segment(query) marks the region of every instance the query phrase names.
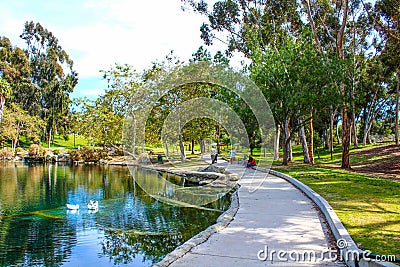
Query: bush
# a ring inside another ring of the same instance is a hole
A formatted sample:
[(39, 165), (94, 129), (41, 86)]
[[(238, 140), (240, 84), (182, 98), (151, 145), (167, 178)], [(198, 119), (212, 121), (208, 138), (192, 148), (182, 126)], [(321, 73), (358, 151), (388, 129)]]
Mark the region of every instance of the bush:
[(74, 161), (79, 161), (83, 160), (81, 150), (71, 150), (69, 154), (70, 154), (70, 158)]
[(54, 155), (58, 155), (62, 153), (62, 150), (60, 149), (54, 149), (53, 152)]
[(22, 153), (27, 152), (21, 147), (17, 147), (16, 149), (16, 153)]
[(89, 147), (84, 147), (82, 151), (82, 158), (86, 161), (97, 161), (97, 159), (96, 155), (95, 150)]
[(9, 148), (4, 148), (0, 150), (0, 160), (3, 160), (12, 158), (14, 155), (11, 149)]
[(71, 150), (70, 152), (70, 156), (73, 161), (79, 161), (83, 160), (87, 162), (96, 162), (107, 157), (107, 152), (102, 150), (96, 150), (92, 148), (88, 147), (85, 147), (81, 150)]
[(45, 149), (40, 145), (36, 144), (32, 144), (29, 148), (29, 156), (33, 157), (37, 157), (44, 156), (45, 154)]

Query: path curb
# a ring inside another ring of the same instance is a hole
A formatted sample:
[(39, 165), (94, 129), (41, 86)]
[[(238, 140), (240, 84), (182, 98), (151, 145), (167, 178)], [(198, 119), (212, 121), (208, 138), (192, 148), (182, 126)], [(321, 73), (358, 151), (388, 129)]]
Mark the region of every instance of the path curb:
[(326, 200), (321, 196), (309, 187), (296, 179), (290, 176), (273, 170), (269, 170), (264, 168), (257, 167), (256, 170), (264, 172), (269, 172), (269, 173), (285, 180), (292, 184), (300, 190), (314, 202), (319, 208), (324, 215), (329, 226), (336, 240), (341, 240), (344, 246), (340, 251), (347, 266), (352, 267), (393, 267), (398, 266), (392, 263), (386, 262), (380, 262), (362, 257), (363, 256), (358, 257), (355, 255), (362, 255), (368, 252), (358, 248), (354, 241), (332, 208)]
[(239, 207), (238, 188), (235, 189), (231, 196), (231, 203), (228, 209), (218, 217), (216, 224), (210, 226), (184, 243), (168, 254), (161, 261), (157, 263), (151, 266), (158, 267), (163, 267), (168, 266), (186, 254), (194, 247), (208, 240), (211, 235), (227, 227), (234, 218), (234, 217), (237, 212)]

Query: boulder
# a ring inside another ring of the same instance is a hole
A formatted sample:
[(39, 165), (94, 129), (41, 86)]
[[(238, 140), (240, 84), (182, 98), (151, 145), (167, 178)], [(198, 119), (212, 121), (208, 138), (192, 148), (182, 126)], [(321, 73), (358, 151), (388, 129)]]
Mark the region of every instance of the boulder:
[(64, 154), (60, 154), (56, 156), (56, 161), (59, 162), (69, 162), (70, 160), (70, 154), (66, 153), (62, 153)]
[(228, 174), (227, 177), (229, 181), (238, 181), (239, 179), (238, 175), (236, 174)]
[(209, 165), (209, 166), (205, 168), (199, 169), (199, 172), (204, 172), (221, 173), (226, 173), (224, 168), (221, 168), (214, 165)]

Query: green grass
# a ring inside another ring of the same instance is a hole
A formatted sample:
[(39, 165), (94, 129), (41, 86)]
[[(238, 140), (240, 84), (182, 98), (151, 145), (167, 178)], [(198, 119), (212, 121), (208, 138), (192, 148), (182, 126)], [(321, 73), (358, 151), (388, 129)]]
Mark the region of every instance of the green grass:
[[(54, 141), (52, 145), (51, 143), (51, 148), (62, 148), (71, 149), (79, 147), (77, 146), (83, 147), (88, 146), (88, 142), (86, 138), (83, 136), (79, 135), (75, 135), (75, 145), (74, 147), (74, 136), (73, 134), (69, 134), (71, 135), (68, 135), (68, 140), (65, 140), (62, 135), (57, 135), (54, 137)], [(49, 145), (46, 143), (42, 143), (42, 146), (46, 147)]]
[[(335, 211), (351, 235), (354, 240), (362, 249), (369, 250), (373, 253), (385, 255), (396, 255), (399, 259), (400, 255), (400, 182), (395, 180), (376, 178), (371, 176), (358, 174), (354, 172), (341, 170), (335, 165), (340, 164), (340, 152), (338, 148), (334, 154), (334, 160), (330, 161), (330, 154), (324, 151), (320, 154), (320, 158), (316, 165), (312, 166), (300, 163), (294, 163), (287, 167), (281, 166), (278, 161), (274, 164), (273, 169), (287, 174), (299, 180), (313, 189), (328, 201)], [(371, 160), (377, 160), (379, 157), (368, 158), (364, 156), (357, 156), (352, 157), (352, 164), (359, 164), (366, 163)], [(294, 157), (298, 162), (302, 162), (302, 155)], [(351, 152), (367, 148), (361, 148)], [(298, 150), (297, 146), (294, 151)]]
[[(54, 137), (54, 141), (51, 145), (51, 148), (63, 148), (67, 150), (77, 148), (78, 146), (83, 147), (88, 146), (88, 141), (84, 136), (76, 135), (75, 136), (75, 147), (74, 144), (74, 137), (73, 133), (68, 135), (68, 140), (65, 140), (63, 136), (61, 135), (55, 135)], [(24, 135), (20, 137), (19, 145), (20, 147), (24, 146), (27, 150), (32, 143), (32, 142), (27, 141)], [(41, 142), (40, 144), (45, 148), (47, 148), (49, 143), (45, 142)], [(8, 146), (11, 146), (11, 143), (7, 143)]]

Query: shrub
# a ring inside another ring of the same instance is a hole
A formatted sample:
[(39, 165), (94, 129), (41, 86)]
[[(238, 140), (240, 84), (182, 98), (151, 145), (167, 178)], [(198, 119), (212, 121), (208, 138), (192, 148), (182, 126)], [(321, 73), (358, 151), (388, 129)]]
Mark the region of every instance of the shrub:
[(17, 147), (16, 149), (16, 153), (22, 153), (27, 152), (21, 147)]
[(70, 158), (74, 161), (79, 161), (83, 160), (81, 150), (71, 150), (69, 154), (70, 154)]
[(83, 160), (87, 162), (94, 161), (92, 162), (96, 162), (107, 157), (107, 152), (102, 150), (96, 150), (92, 148), (88, 147), (85, 147), (81, 150), (71, 150), (70, 152), (70, 156), (73, 161), (79, 161)]
[(14, 155), (11, 149), (9, 148), (4, 148), (0, 150), (0, 160), (8, 159), (13, 157)]
[(60, 149), (53, 149), (53, 154), (58, 155), (62, 153), (62, 150)]
[(45, 154), (45, 149), (40, 145), (36, 144), (32, 144), (29, 148), (29, 156), (33, 157), (37, 157), (44, 156)]

